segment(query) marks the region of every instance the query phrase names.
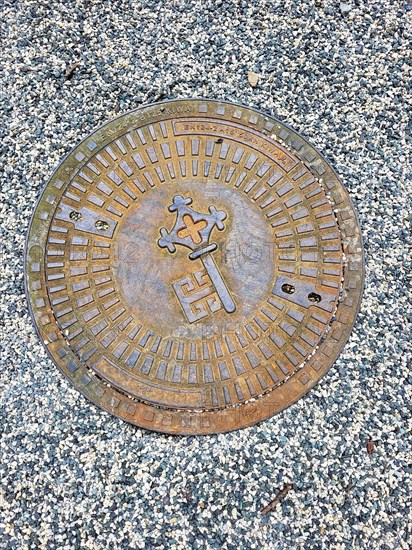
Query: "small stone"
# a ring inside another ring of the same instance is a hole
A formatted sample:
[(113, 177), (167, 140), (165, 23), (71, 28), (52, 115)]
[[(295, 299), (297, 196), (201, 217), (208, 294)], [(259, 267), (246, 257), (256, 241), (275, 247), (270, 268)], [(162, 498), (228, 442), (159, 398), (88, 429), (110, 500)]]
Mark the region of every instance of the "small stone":
[(352, 8), (349, 4), (345, 3), (340, 3), (340, 5), (339, 7), (342, 14), (345, 15), (351, 12)]
[(368, 455), (374, 454), (376, 451), (376, 446), (372, 438), (369, 438), (367, 442), (367, 451)]
[(250, 86), (254, 88), (257, 86), (260, 77), (261, 76), (253, 71), (249, 70), (247, 74), (248, 82)]

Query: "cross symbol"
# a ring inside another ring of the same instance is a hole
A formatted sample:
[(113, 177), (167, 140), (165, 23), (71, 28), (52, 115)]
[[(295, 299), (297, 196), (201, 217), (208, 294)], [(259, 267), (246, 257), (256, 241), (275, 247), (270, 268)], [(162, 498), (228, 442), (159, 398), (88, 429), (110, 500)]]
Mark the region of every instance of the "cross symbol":
[(185, 225), (184, 229), (179, 230), (177, 234), (179, 238), (183, 238), (190, 237), (195, 244), (201, 244), (202, 238), (199, 232), (207, 226), (207, 222), (205, 220), (201, 220), (195, 223), (191, 216), (188, 214), (183, 215), (183, 216), (183, 221)]

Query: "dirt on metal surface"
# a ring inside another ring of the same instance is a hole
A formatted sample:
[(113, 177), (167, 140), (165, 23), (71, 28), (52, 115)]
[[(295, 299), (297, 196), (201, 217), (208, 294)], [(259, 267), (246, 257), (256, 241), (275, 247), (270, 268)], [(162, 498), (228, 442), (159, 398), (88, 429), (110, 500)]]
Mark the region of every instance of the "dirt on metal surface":
[(179, 434), (206, 434), (244, 428), (269, 417), (296, 401), (318, 382), (334, 362), (350, 334), (360, 302), (363, 283), (363, 252), (358, 222), (346, 190), (324, 158), (298, 134), (273, 117), (233, 103), (203, 100), (181, 100), (154, 104), (119, 117), (94, 132), (68, 155), (50, 179), (36, 208), (29, 231), (26, 250), (26, 285), (31, 309), (39, 334), (53, 360), (77, 389), (103, 409), (147, 429)]

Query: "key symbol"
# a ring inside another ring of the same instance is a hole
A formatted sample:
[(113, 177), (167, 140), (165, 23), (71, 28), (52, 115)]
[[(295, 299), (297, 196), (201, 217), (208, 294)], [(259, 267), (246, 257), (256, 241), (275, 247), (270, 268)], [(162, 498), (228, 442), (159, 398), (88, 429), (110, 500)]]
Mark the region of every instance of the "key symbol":
[(209, 214), (204, 214), (196, 211), (189, 207), (192, 202), (192, 197), (184, 198), (177, 194), (173, 199), (173, 204), (169, 206), (169, 211), (176, 212), (177, 216), (174, 226), (170, 232), (164, 227), (160, 229), (161, 236), (158, 241), (158, 245), (162, 248), (166, 248), (173, 254), (176, 250), (176, 244), (187, 247), (192, 251), (189, 255), (190, 260), (194, 260), (200, 258), (221, 301), (224, 308), (228, 313), (232, 313), (236, 310), (236, 306), (224, 281), (212, 256), (212, 252), (217, 249), (217, 243), (209, 243), (212, 230), (216, 227), (220, 230), (224, 229), (223, 221), (227, 217), (225, 212), (221, 210), (219, 212), (213, 205), (209, 207)]

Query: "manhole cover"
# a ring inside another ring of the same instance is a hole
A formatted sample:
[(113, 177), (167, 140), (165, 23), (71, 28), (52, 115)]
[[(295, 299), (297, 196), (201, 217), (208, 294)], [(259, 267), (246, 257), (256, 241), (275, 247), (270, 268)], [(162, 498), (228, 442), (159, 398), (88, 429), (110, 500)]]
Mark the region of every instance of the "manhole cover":
[(324, 158), (299, 135), (276, 119), (242, 106), (218, 101), (185, 100), (159, 103), (125, 114), (97, 130), (68, 155), (50, 179), (36, 208), (28, 236), (26, 256), (28, 298), (36, 325), (50, 356), (75, 387), (101, 408), (139, 426), (164, 432), (188, 434), (222, 432), (249, 426), (287, 407), (312, 388), (333, 364), (349, 335), (360, 303), (363, 281), (363, 259), (361, 238), (356, 216), (346, 190)]

